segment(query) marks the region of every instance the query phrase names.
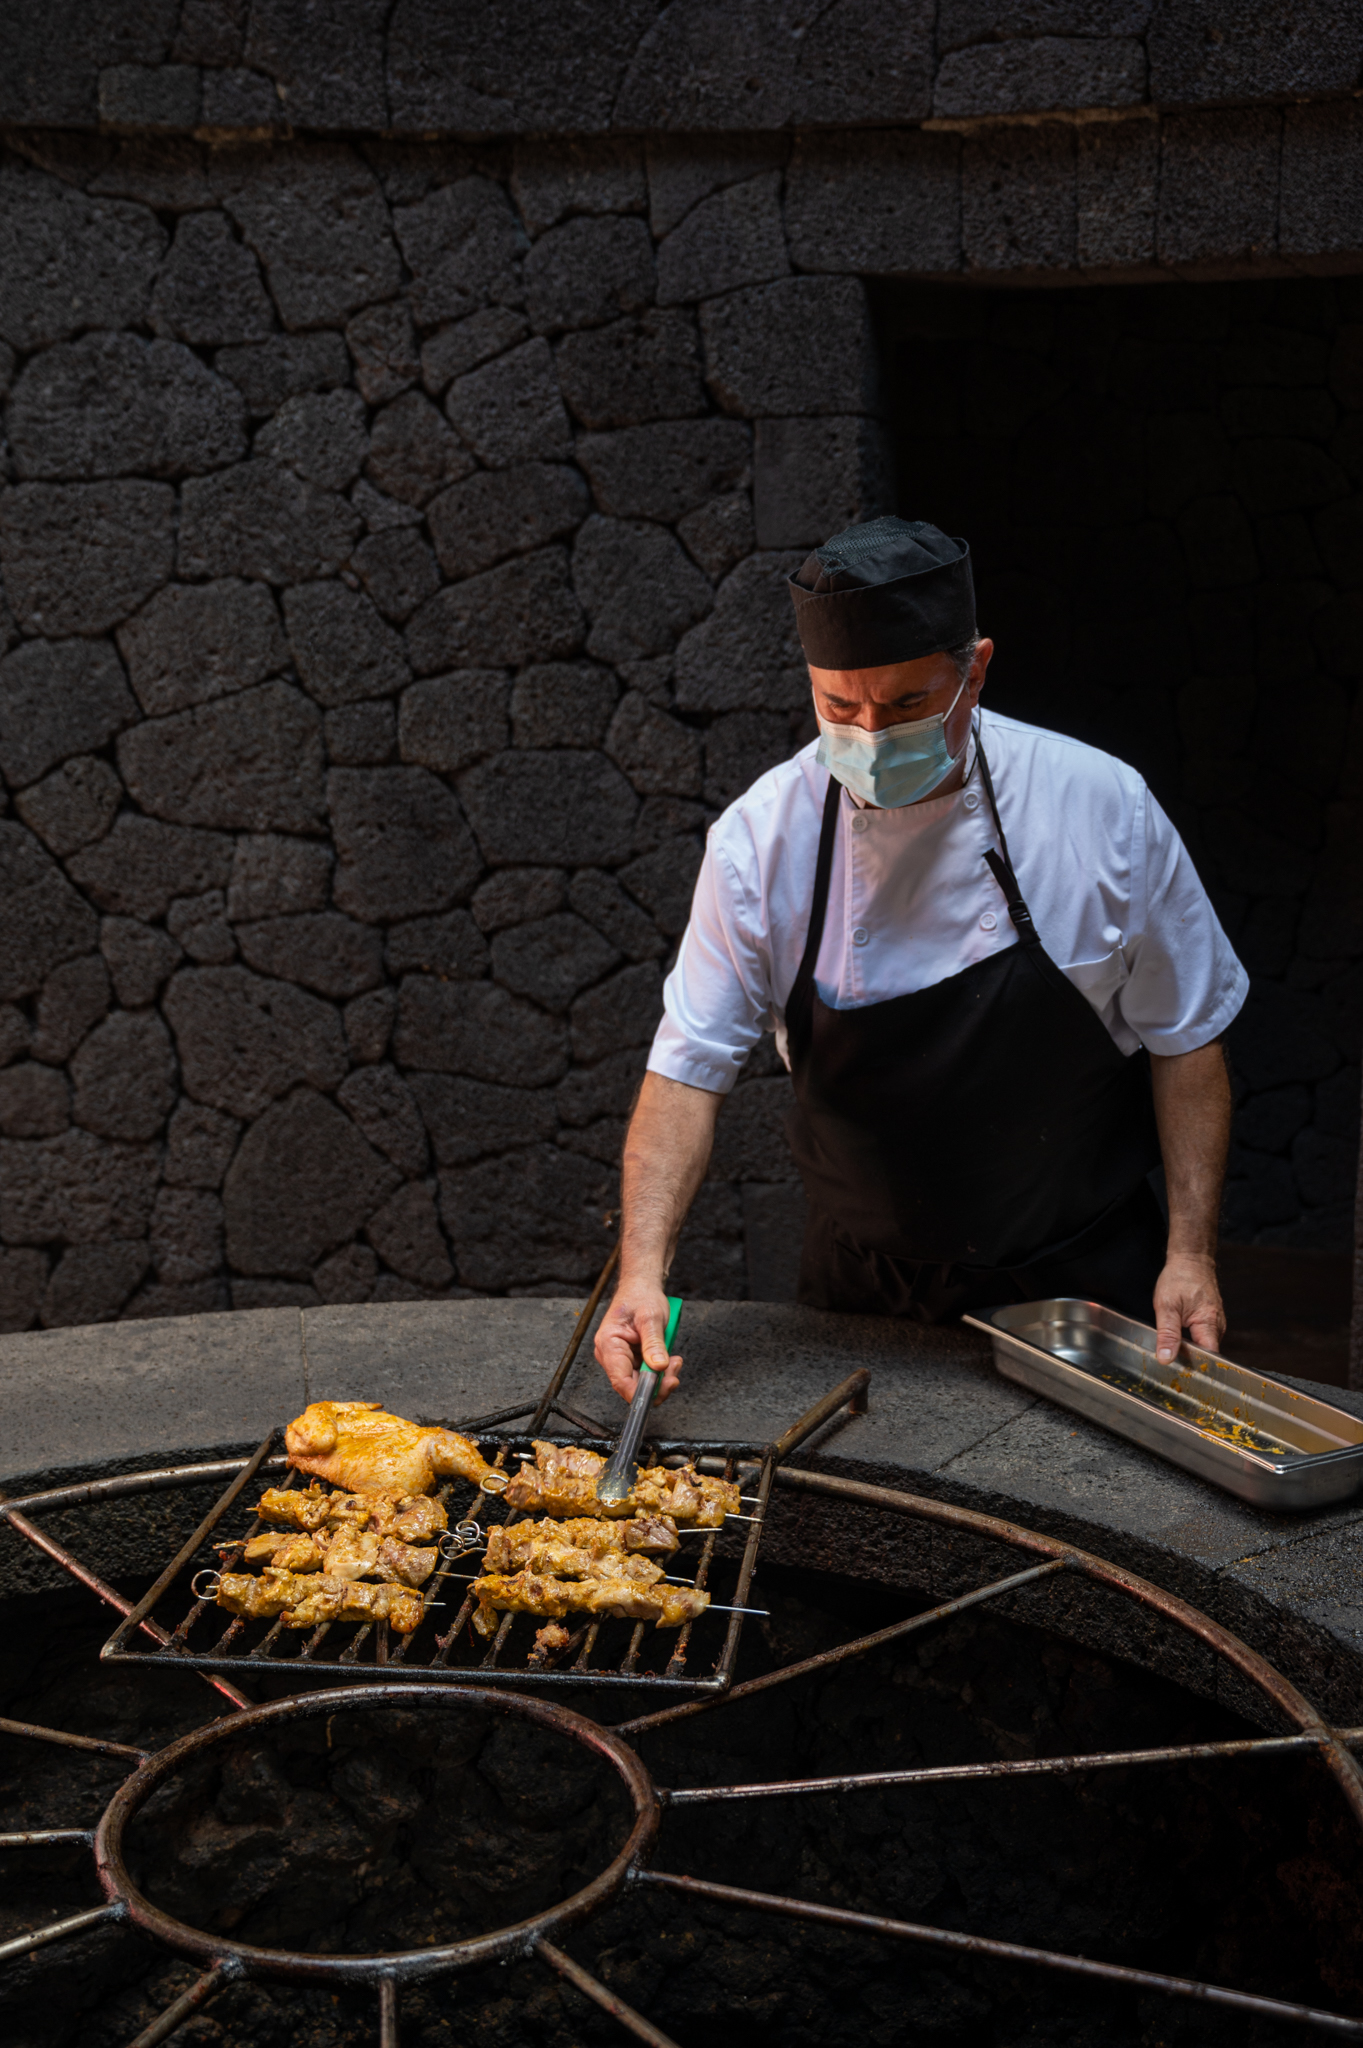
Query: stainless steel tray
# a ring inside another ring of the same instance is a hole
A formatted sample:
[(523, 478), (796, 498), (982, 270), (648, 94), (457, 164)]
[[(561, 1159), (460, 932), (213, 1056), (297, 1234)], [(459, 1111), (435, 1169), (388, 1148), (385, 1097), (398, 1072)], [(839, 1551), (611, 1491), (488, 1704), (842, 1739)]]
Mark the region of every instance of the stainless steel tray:
[(1000, 1373), (1259, 1506), (1281, 1511), (1316, 1509), (1350, 1497), (1363, 1487), (1363, 1420), (1185, 1342), (1170, 1364), (1157, 1362), (1155, 1330), (1097, 1304), (1077, 1299), (1053, 1299), (1002, 1307), (981, 1318), (967, 1315), (962, 1320), (990, 1336)]

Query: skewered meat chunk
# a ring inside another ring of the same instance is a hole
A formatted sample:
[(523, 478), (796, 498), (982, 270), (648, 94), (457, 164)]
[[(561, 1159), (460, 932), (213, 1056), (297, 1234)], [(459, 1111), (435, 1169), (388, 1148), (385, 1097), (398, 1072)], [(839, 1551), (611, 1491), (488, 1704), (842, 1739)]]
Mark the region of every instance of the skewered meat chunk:
[(627, 1521), (610, 1521), (587, 1518), (556, 1521), (537, 1525), (546, 1533), (551, 1529), (560, 1539), (601, 1557), (623, 1553), (666, 1554), (680, 1548), (676, 1525), (668, 1516), (635, 1516)]
[(404, 1586), (393, 1584), (369, 1584), (316, 1575), (293, 1584), (304, 1586), (307, 1590), (283, 1615), (286, 1628), (312, 1628), (324, 1622), (370, 1622), (386, 1619), (397, 1634), (411, 1634), (419, 1626), (423, 1612), (420, 1595)]
[(323, 1572), (332, 1577), (355, 1580), (368, 1577), (420, 1587), (429, 1578), (438, 1560), (436, 1548), (417, 1548), (380, 1532), (363, 1530), (353, 1521), (312, 1533), (261, 1532), (246, 1543), (242, 1561), (248, 1564), (267, 1562), (277, 1569), (298, 1574)]
[(431, 1496), (394, 1494), (383, 1492), (333, 1493), (329, 1520), (332, 1526), (347, 1523), (410, 1543), (428, 1541), (448, 1527), (448, 1516), (443, 1505)]
[(596, 1503), (595, 1486), (606, 1461), (594, 1453), (572, 1446), (562, 1447), (538, 1440), (534, 1441), (535, 1465), (526, 1462), (505, 1488), (504, 1498), (510, 1508), (562, 1517), (572, 1515), (625, 1519), (633, 1513), (632, 1503)]
[(394, 1582), (410, 1587), (420, 1587), (429, 1578), (437, 1563), (438, 1553), (434, 1547), (417, 1547), (388, 1536), (380, 1540), (377, 1559), (377, 1576), (385, 1581)]
[(265, 1491), (256, 1508), (256, 1514), (263, 1520), (297, 1530), (314, 1530), (324, 1525), (330, 1517), (332, 1504), (335, 1497), (314, 1484), (305, 1490), (298, 1489), (270, 1488)]
[(448, 1527), (448, 1518), (445, 1508), (440, 1502), (427, 1496), (399, 1497), (395, 1504), (397, 1510), (386, 1533), (408, 1545), (418, 1545), (430, 1542)]
[(677, 1523), (705, 1527), (720, 1527), (728, 1514), (737, 1514), (740, 1509), (740, 1488), (737, 1482), (696, 1473), (691, 1465), (677, 1469), (658, 1466), (639, 1470), (634, 1495), (638, 1508), (649, 1513), (667, 1515)]
[(442, 1503), (428, 1496), (385, 1493), (329, 1493), (315, 1485), (306, 1490), (267, 1489), (254, 1511), (261, 1519), (292, 1528), (314, 1530), (349, 1523), (412, 1543), (428, 1541), (448, 1527), (448, 1516)]
[(322, 1582), (315, 1575), (298, 1575), (268, 1566), (258, 1577), (247, 1573), (222, 1573), (216, 1591), (217, 1604), (238, 1616), (249, 1619), (272, 1619), (306, 1595), (307, 1589)]
[(268, 1563), (279, 1569), (290, 1572), (305, 1573), (321, 1571), (326, 1541), (311, 1532), (262, 1531), (246, 1543), (242, 1561), (248, 1564)]
[(382, 1492), (401, 1495), (429, 1494), (440, 1477), (460, 1477), (479, 1485), (491, 1469), (470, 1439), (448, 1429), (420, 1426), (386, 1412), (378, 1402), (315, 1402), (286, 1428), (285, 1443), (292, 1466), (354, 1492)]
[(703, 1527), (719, 1527), (727, 1514), (739, 1512), (739, 1488), (736, 1483), (697, 1474), (691, 1465), (676, 1469), (657, 1467), (640, 1469), (633, 1494), (618, 1502), (599, 1501), (595, 1489), (606, 1460), (595, 1453), (573, 1446), (561, 1447), (536, 1439), (534, 1464), (525, 1463), (508, 1484), (503, 1495), (510, 1508), (561, 1518), (578, 1517), (609, 1519), (635, 1518), (643, 1514)]
[(379, 1533), (350, 1522), (342, 1524), (327, 1534), (324, 1569), (327, 1576), (352, 1581), (377, 1575), (378, 1553), (382, 1539)]
[(497, 1611), (522, 1612), (558, 1621), (571, 1612), (581, 1611), (608, 1617), (652, 1621), (659, 1627), (674, 1628), (694, 1619), (709, 1605), (710, 1595), (692, 1588), (662, 1584), (650, 1585), (621, 1577), (568, 1581), (525, 1571), (512, 1575), (490, 1574), (475, 1580), (473, 1590), (478, 1602), (473, 1624), (482, 1636), (495, 1632)]
[(323, 1621), (372, 1621), (386, 1618), (398, 1633), (411, 1633), (420, 1623), (422, 1607), (421, 1597), (406, 1587), (392, 1584), (369, 1585), (320, 1574), (298, 1575), (268, 1567), (260, 1576), (223, 1573), (216, 1592), (217, 1604), (246, 1619), (270, 1619), (283, 1614), (286, 1627), (312, 1627)]
[(496, 1525), (489, 1532), (484, 1561), (485, 1574), (510, 1574), (525, 1570), (562, 1579), (620, 1577), (648, 1585), (663, 1577), (662, 1567), (642, 1555), (625, 1553), (622, 1549), (596, 1549), (565, 1542), (560, 1533), (566, 1525), (547, 1522), (508, 1527)]

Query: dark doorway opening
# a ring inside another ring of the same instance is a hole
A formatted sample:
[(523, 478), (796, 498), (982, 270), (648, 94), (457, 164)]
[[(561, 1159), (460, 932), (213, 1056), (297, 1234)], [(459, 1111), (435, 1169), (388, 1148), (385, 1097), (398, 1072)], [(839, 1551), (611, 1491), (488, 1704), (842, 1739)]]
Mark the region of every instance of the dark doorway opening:
[(975, 558), (981, 624), (998, 642), (989, 701), (1012, 716), (1073, 734), (1134, 764), (1180, 829), (1253, 983), (1251, 997), (1229, 1038), (1238, 1107), (1222, 1236), (1259, 1254), (1231, 1256), (1231, 1318), (1247, 1329), (1269, 1299), (1279, 1325), (1317, 1332), (1275, 1360), (1285, 1370), (1343, 1379), (1344, 1260), (1352, 1242), (1363, 1006), (1363, 279), (1340, 279), (1018, 291), (882, 285), (876, 304), (901, 510), (968, 536)]

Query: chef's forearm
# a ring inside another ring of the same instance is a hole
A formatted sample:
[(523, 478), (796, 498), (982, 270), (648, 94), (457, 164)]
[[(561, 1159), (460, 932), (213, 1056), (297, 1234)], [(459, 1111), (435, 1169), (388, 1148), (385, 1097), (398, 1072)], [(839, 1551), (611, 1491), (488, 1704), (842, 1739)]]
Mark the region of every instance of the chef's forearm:
[(1221, 1041), (1217, 1039), (1191, 1052), (1173, 1056), (1151, 1056), (1154, 1102), (1169, 1205), (1169, 1255), (1215, 1257), (1232, 1107), (1231, 1093)]
[(622, 1224), (621, 1277), (659, 1287), (668, 1270), (685, 1217), (706, 1173), (722, 1096), (649, 1072), (645, 1076), (625, 1140), (622, 1167)]

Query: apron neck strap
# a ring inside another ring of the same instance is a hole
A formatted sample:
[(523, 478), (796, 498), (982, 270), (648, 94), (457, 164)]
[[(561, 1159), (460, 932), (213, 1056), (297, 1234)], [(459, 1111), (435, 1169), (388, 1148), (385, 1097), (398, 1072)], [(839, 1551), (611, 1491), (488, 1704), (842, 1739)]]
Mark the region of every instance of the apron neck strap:
[(797, 990), (802, 990), (812, 982), (825, 924), (831, 877), (832, 859), (836, 836), (842, 791), (840, 783), (830, 774), (824, 807), (807, 941), (791, 993), (792, 1000)]
[(1010, 918), (1018, 934), (1019, 942), (1024, 945), (1039, 944), (1039, 939), (1028, 908), (1022, 896), (1012, 864), (998, 809), (991, 775), (982, 742), (982, 737), (978, 724), (975, 729), (976, 753), (982, 781), (999, 841), (1000, 852), (990, 848), (983, 856), (1004, 896)]

